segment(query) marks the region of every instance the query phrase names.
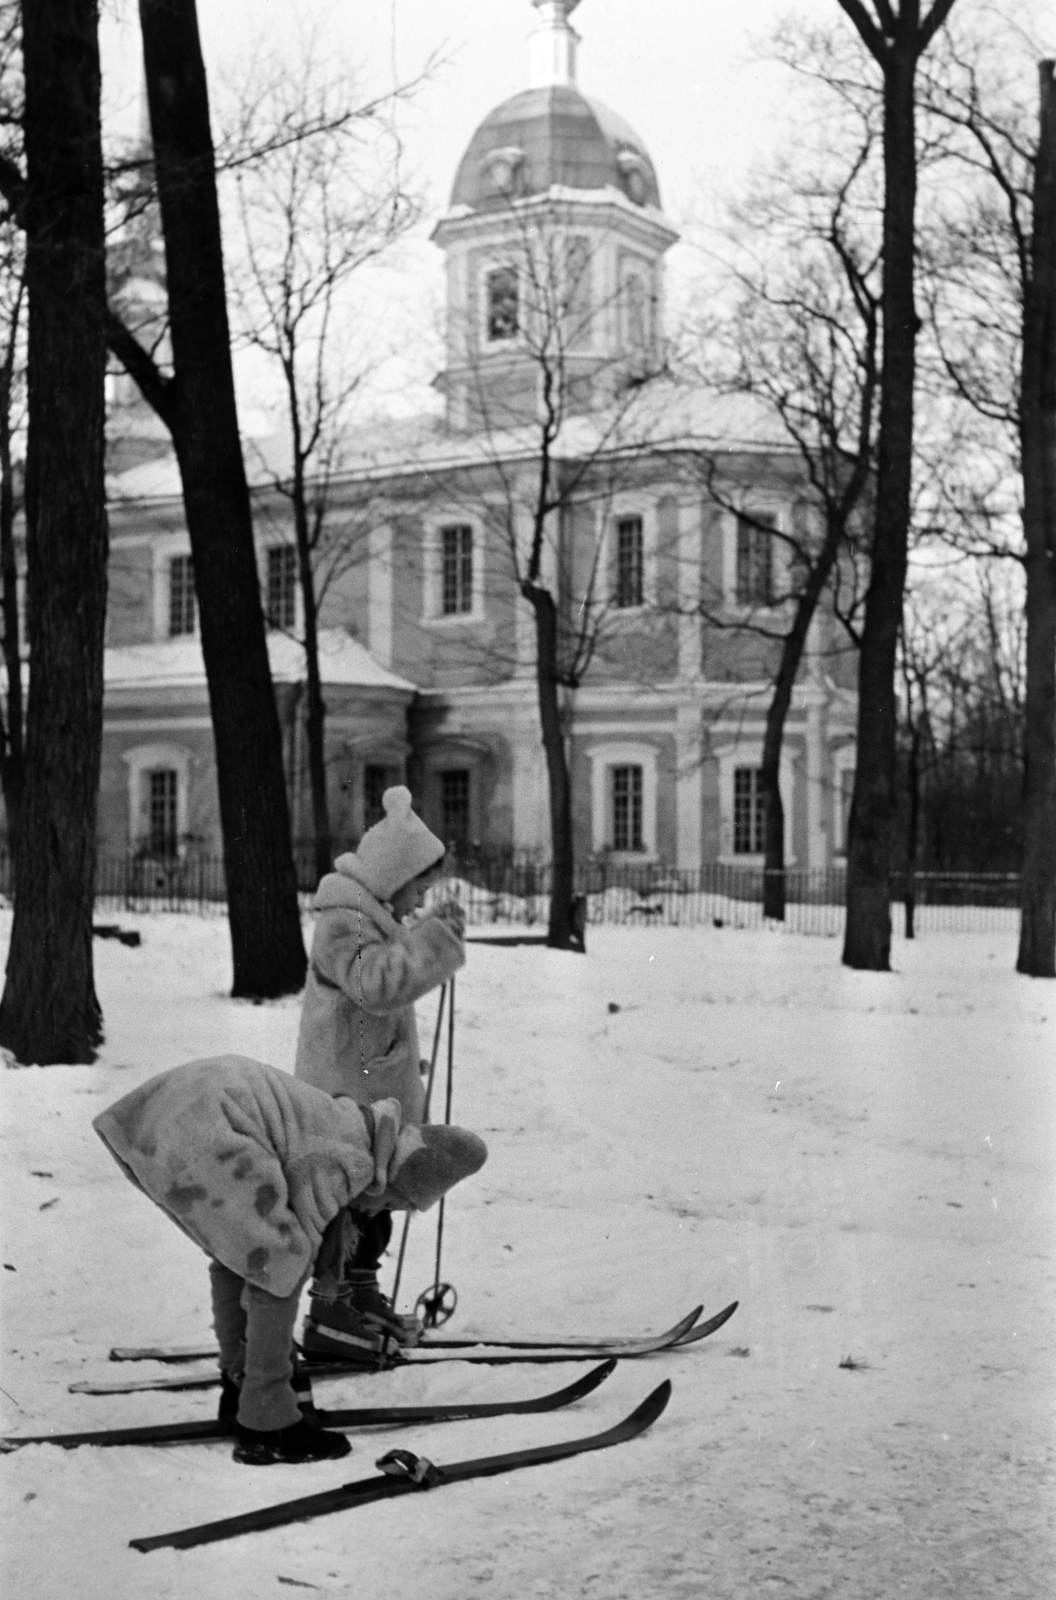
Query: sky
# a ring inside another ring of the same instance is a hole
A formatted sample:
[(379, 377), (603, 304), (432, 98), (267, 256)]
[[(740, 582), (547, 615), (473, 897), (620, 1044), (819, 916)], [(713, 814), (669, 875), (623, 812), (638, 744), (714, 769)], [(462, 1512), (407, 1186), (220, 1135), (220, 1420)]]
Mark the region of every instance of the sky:
[[(198, 0), (200, 30), (213, 99), (219, 101), (224, 75), (240, 73), (254, 53), (292, 48), (298, 32), (318, 31), (334, 59), (345, 63), (364, 95), (379, 94), (428, 72), (411, 105), (401, 112), (408, 177), (424, 196), (424, 221), (391, 269), (363, 278), (364, 317), (388, 330), (390, 347), (404, 351), (379, 382), (375, 409), (416, 410), (431, 399), (428, 382), (438, 363), (443, 288), (441, 255), (427, 235), (447, 204), (457, 164), (477, 125), (492, 108), (528, 85), (528, 36), (538, 16), (527, 0)], [(582, 0), (571, 19), (580, 37), (577, 79), (584, 92), (613, 107), (634, 126), (652, 155), (667, 216), (682, 231), (734, 186), (753, 158), (774, 147), (784, 127), (786, 86), (784, 70), (759, 58), (756, 47), (789, 7), (788, 0), (741, 0), (737, 6), (699, 5), (686, 0), (663, 0), (648, 7), (630, 0)], [(103, 0), (104, 120), (110, 133), (133, 135), (143, 114), (136, 0)], [(270, 380), (259, 364), (242, 357), (236, 365), (245, 428), (250, 407), (266, 394)], [(669, 294), (692, 278), (695, 247), (684, 243), (668, 255)], [(840, 22), (837, 0), (799, 0), (799, 14)]]
[[(703, 5), (689, 0), (655, 0), (649, 7), (631, 0), (582, 0), (571, 20), (581, 38), (578, 78), (583, 91), (616, 108), (641, 133), (655, 161), (666, 206), (678, 223), (702, 184), (736, 171), (780, 129), (783, 74), (753, 57), (753, 38), (763, 39), (777, 18), (792, 10), (803, 16), (841, 20), (836, 0), (740, 0), (736, 6)], [(316, 24), (357, 75), (374, 90), (413, 78), (433, 56), (441, 62), (420, 94), (408, 124), (409, 156), (429, 187), (434, 208), (445, 203), (457, 163), (477, 124), (491, 108), (527, 86), (527, 36), (537, 18), (528, 0), (310, 0), (199, 0), (199, 19), (208, 71), (214, 75), (267, 42), (280, 46), (298, 31)], [(138, 98), (139, 62), (135, 4), (130, 0), (104, 0), (104, 67), (110, 111), (127, 117)]]
[[(198, 0), (199, 24), (214, 103), (222, 97), (224, 75), (239, 76), (255, 53), (293, 51), (298, 33), (316, 32), (332, 61), (346, 68), (365, 99), (426, 74), (410, 105), (399, 111), (406, 155), (405, 175), (425, 200), (423, 222), (396, 262), (362, 278), (362, 321), (385, 329), (389, 347), (403, 352), (380, 386), (389, 390), (381, 409), (417, 410), (429, 394), (428, 379), (439, 364), (443, 285), (441, 254), (427, 237), (448, 201), (456, 167), (476, 127), (490, 110), (528, 85), (528, 35), (538, 20), (530, 0)], [(642, 136), (656, 166), (666, 216), (684, 237), (667, 256), (668, 305), (676, 309), (705, 266), (699, 247), (722, 199), (740, 189), (751, 164), (777, 150), (791, 136), (793, 88), (786, 68), (766, 59), (766, 39), (784, 16), (852, 29), (836, 0), (740, 0), (734, 5), (703, 4), (696, 0), (581, 0), (571, 19), (579, 35), (578, 80), (582, 90), (618, 111)], [(105, 123), (110, 132), (135, 132), (143, 111), (136, 0), (101, 0)], [(243, 406), (268, 385), (259, 368), (241, 361), (238, 385)], [(1010, 5), (1044, 18), (1048, 0), (1001, 0), (1002, 12)], [(990, 0), (960, 0), (957, 15), (986, 13)]]

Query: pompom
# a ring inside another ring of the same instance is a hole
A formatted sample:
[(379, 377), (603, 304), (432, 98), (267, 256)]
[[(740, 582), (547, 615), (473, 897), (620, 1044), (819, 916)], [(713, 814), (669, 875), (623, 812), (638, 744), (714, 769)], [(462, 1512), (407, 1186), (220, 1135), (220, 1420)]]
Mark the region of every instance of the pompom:
[(412, 796), (410, 790), (404, 786), (395, 786), (385, 791), (382, 796), (382, 803), (385, 814), (397, 818), (408, 815), (412, 806)]

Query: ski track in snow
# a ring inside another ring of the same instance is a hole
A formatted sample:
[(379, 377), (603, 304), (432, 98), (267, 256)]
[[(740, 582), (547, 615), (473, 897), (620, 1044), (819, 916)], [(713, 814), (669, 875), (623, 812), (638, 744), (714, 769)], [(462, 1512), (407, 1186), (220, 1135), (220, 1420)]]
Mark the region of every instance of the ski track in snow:
[[(65, 1452), (38, 1446), (1, 1458), (0, 1587), (7, 1600), (255, 1600), (298, 1593), (431, 1600), (699, 1600), (829, 1600), (1036, 1600), (1051, 1592), (1056, 1562), (1053, 1413), (1056, 1396), (1056, 986), (1015, 976), (1013, 937), (935, 934), (895, 945), (891, 975), (843, 970), (836, 941), (740, 931), (594, 928), (585, 957), (533, 947), (473, 947), (457, 983), (454, 1117), (487, 1137), (491, 1159), (448, 1203), (443, 1268), (461, 1298), (452, 1331), (638, 1332), (664, 1326), (702, 1298), (708, 1314), (738, 1297), (737, 1316), (707, 1342), (678, 1354), (625, 1363), (588, 1401), (557, 1414), (358, 1434), (348, 1462), (253, 1472), (232, 1463), (228, 1445)], [(290, 1068), (300, 1002), (255, 1006), (225, 999), (231, 962), (222, 918), (122, 916), (144, 936), (140, 949), (98, 940), (94, 955), (108, 1038), (97, 1064), (0, 1073), (3, 1243), (0, 1426), (9, 1433), (125, 1425), (211, 1414), (212, 1394), (69, 1395), (71, 1380), (106, 1374), (111, 1343), (188, 1342), (209, 1335), (205, 1257), (126, 1182), (90, 1128), (91, 1116), (135, 1083), (179, 1061), (233, 1049)], [(669, 1409), (646, 1437), (606, 1452), (190, 1551), (137, 1554), (126, 1541), (360, 1478), (396, 1443), (442, 1462), (594, 1432), (628, 1410), (665, 1376), (675, 1388)], [(583, 1368), (453, 1366), (319, 1385), (328, 1405), (541, 1393)], [(433, 1215), (413, 1223), (401, 1299), (407, 1304), (432, 1276)], [(424, 1049), (431, 1043), (435, 999), (418, 1008)]]

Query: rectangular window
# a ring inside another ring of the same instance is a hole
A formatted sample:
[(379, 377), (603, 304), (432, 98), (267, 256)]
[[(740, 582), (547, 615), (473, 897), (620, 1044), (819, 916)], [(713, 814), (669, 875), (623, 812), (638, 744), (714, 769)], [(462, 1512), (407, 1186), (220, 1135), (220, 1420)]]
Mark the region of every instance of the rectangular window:
[(616, 528), (617, 536), (615, 602), (618, 608), (640, 607), (643, 603), (644, 594), (643, 575), (644, 570), (643, 543), (643, 525), (641, 516), (628, 516), (617, 519)]
[(473, 611), (473, 531), (468, 525), (447, 526), (441, 530), (442, 548), (441, 614), (445, 616), (468, 614)]
[(196, 608), (192, 557), (188, 555), (178, 555), (169, 560), (169, 637), (194, 634), (196, 625)]
[(152, 855), (169, 857), (177, 854), (177, 809), (178, 775), (174, 769), (154, 769), (148, 773), (149, 791), (148, 797), (149, 815), (149, 848)]
[(754, 513), (737, 517), (736, 600), (739, 605), (771, 605), (774, 600), (773, 575), (773, 538), (771, 530), (776, 526), (776, 517), (763, 513)]
[(590, 241), (581, 235), (567, 239), (565, 256), (565, 307), (569, 321), (568, 334), (570, 344), (579, 347), (589, 345), (593, 310), (592, 298)]
[(297, 552), (295, 546), (285, 544), (269, 547), (266, 552), (267, 562), (266, 587), (266, 614), (268, 627), (292, 631), (296, 622), (297, 570)]
[(488, 342), (506, 341), (516, 338), (520, 329), (518, 272), (514, 266), (504, 266), (490, 270), (486, 276), (486, 333)]
[(366, 765), (364, 769), (363, 795), (364, 805), (363, 827), (364, 831), (383, 819), (382, 795), (390, 785), (388, 768), (377, 765)]
[(617, 851), (641, 851), (644, 847), (642, 832), (643, 794), (643, 778), (641, 765), (620, 765), (612, 768), (612, 835), (613, 849)]
[(465, 769), (452, 769), (440, 773), (441, 826), (443, 842), (465, 843), (470, 837), (470, 772)]
[(760, 769), (753, 767), (737, 767), (734, 772), (733, 815), (733, 850), (735, 854), (762, 854), (764, 849), (763, 814), (763, 800), (760, 782)]

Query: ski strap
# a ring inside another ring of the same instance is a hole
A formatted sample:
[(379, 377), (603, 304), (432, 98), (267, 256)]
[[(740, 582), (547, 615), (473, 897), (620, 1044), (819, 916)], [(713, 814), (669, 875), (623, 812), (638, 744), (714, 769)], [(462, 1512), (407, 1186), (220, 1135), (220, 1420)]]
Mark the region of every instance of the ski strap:
[(430, 1489), (443, 1478), (443, 1472), (426, 1458), (404, 1449), (393, 1449), (378, 1459), (375, 1464), (379, 1470), (392, 1477), (409, 1481), (423, 1489)]

